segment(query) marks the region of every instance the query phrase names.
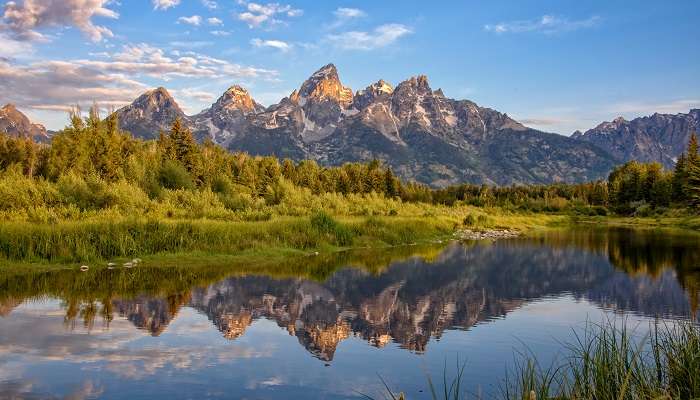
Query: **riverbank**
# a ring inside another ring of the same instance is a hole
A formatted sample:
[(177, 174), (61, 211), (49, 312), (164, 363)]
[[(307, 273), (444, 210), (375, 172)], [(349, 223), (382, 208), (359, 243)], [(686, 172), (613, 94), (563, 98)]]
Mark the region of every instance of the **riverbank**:
[(627, 226), (694, 229), (700, 228), (700, 217), (657, 218), (580, 217), (558, 214), (508, 212), (498, 208), (459, 207), (435, 208), (421, 215), (391, 215), (361, 216), (331, 215), (322, 211), (304, 216), (276, 216), (264, 221), (228, 221), (204, 219), (144, 219), (132, 218), (88, 219), (53, 223), (7, 222), (0, 226), (0, 266), (24, 263), (31, 265), (61, 265), (84, 263), (122, 262), (134, 257), (164, 260), (187, 259), (187, 254), (196, 253), (198, 258), (226, 258), (235, 257), (237, 262), (260, 262), (266, 259), (287, 259), (359, 248), (383, 248), (456, 239), (471, 240), (497, 239), (526, 235), (540, 230), (590, 224), (597, 226)]

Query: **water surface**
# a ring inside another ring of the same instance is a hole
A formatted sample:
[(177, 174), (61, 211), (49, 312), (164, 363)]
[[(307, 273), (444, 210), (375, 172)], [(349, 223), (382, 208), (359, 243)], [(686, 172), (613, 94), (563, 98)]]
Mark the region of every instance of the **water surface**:
[(296, 264), (263, 268), (164, 268), (147, 264), (131, 269), (0, 274), (0, 398), (140, 399), (221, 398), (273, 399), (334, 399), (361, 398), (360, 393), (380, 396), (382, 388), (378, 375), (412, 399), (428, 398), (426, 373), (441, 380), (444, 364), (466, 359), (465, 382), (470, 393), (488, 396), (497, 394), (507, 368), (513, 364), (514, 353), (526, 348), (546, 363), (561, 356), (561, 343), (572, 339), (587, 321), (621, 320), (642, 332), (655, 320), (697, 319), (700, 288), (700, 238), (675, 232), (589, 229), (547, 232), (534, 237), (491, 242), (441, 244), (313, 257)]

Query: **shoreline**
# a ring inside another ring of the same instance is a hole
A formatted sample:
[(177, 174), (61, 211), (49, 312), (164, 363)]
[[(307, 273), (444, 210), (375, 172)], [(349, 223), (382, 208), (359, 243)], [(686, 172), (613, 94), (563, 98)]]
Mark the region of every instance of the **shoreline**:
[[(697, 217), (675, 218), (588, 217), (579, 217), (561, 214), (492, 212), (481, 223), (466, 225), (463, 221), (476, 213), (474, 208), (465, 206), (452, 215), (422, 216), (332, 216), (322, 213), (317, 215), (296, 217), (280, 216), (267, 221), (241, 222), (199, 219), (177, 220), (158, 220), (124, 219), (104, 222), (92, 221), (69, 221), (52, 224), (24, 222), (9, 222), (0, 227), (0, 269), (21, 265), (48, 268), (86, 262), (97, 263), (128, 260), (132, 258), (155, 259), (170, 259), (192, 253), (203, 257), (243, 259), (258, 263), (268, 257), (285, 259), (308, 255), (328, 254), (356, 250), (376, 250), (450, 240), (494, 240), (528, 236), (539, 231), (553, 229), (565, 229), (577, 226), (624, 227), (643, 229), (668, 229), (700, 234), (700, 228), (694, 225)], [(482, 214), (493, 210), (475, 209)]]

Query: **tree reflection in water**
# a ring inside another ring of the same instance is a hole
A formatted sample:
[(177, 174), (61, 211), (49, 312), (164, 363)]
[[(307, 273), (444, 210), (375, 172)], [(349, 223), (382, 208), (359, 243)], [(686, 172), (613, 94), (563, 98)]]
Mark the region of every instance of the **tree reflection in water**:
[(332, 360), (338, 343), (352, 334), (379, 348), (392, 341), (411, 351), (424, 352), (430, 340), (439, 338), (447, 329), (467, 329), (481, 322), (501, 317), (533, 300), (566, 294), (595, 303), (602, 307), (652, 316), (698, 318), (698, 295), (700, 288), (700, 242), (699, 236), (647, 230), (607, 229), (545, 231), (537, 236), (487, 243), (452, 243), (446, 246), (428, 246), (345, 253), (295, 260), (283, 266), (277, 265), (264, 268), (244, 267), (139, 268), (132, 270), (91, 270), (86, 273), (71, 271), (5, 274), (0, 282), (0, 316), (8, 315), (12, 309), (26, 300), (43, 296), (57, 297), (64, 303), (66, 325), (73, 328), (78, 320), (91, 330), (99, 317), (104, 327), (117, 315), (155, 336), (161, 334), (183, 306), (188, 306), (206, 315), (226, 339), (237, 340), (256, 319), (267, 318), (295, 337), (311, 354), (322, 360)]

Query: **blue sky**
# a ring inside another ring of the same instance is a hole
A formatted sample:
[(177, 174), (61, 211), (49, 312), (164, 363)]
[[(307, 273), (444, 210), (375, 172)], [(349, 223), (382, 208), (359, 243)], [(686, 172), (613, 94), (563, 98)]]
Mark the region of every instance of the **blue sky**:
[(395, 85), (413, 75), (426, 74), (433, 89), (442, 88), (448, 97), (470, 99), (481, 105), (497, 109), (535, 128), (568, 135), (575, 129), (587, 129), (619, 115), (630, 118), (657, 112), (674, 113), (700, 107), (700, 54), (698, 50), (700, 6), (699, 1), (450, 1), (433, 2), (405, 1), (294, 1), (273, 3), (238, 0), (0, 0), (0, 103), (14, 102), (33, 119), (55, 130), (66, 124), (65, 108), (73, 104), (88, 105), (95, 101), (108, 108), (123, 105), (148, 88), (166, 86), (187, 113), (196, 113), (214, 101), (227, 87), (238, 83), (248, 88), (255, 99), (266, 105), (279, 101), (322, 65), (331, 62), (338, 67), (342, 82), (356, 91), (381, 78)]

